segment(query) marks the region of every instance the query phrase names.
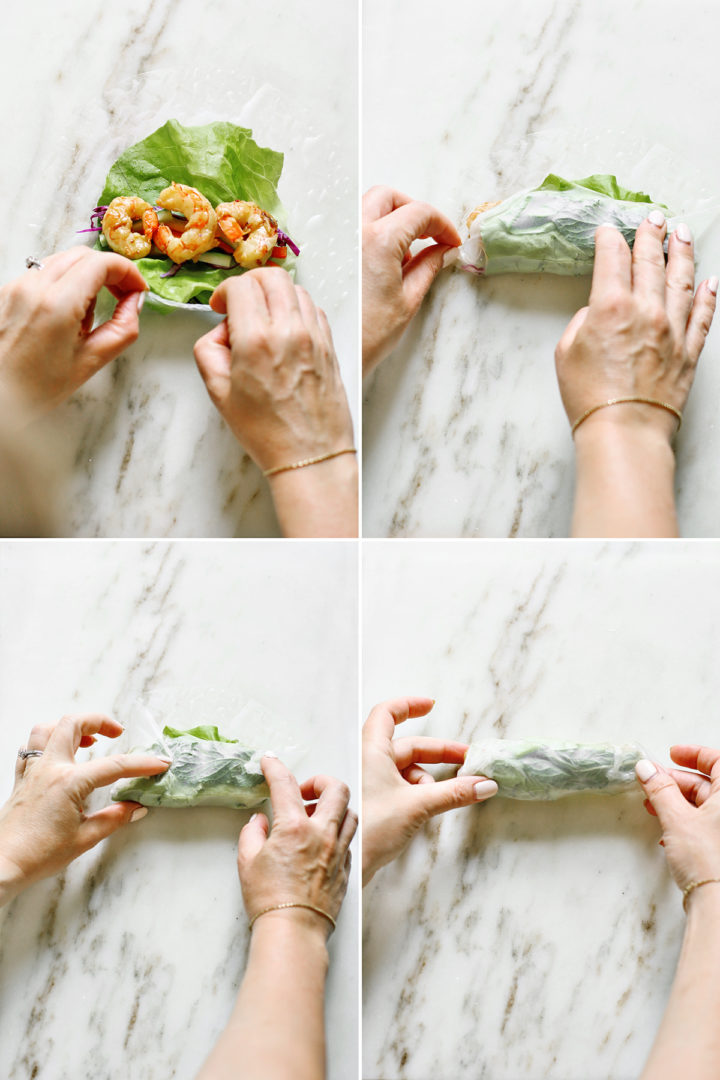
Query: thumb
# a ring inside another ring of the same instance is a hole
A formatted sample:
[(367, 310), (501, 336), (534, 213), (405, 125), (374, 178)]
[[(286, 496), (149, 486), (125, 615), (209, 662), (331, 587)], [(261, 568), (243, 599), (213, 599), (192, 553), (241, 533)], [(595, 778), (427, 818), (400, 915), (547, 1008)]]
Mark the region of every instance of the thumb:
[(241, 831), (238, 844), (238, 858), (240, 862), (247, 863), (252, 862), (262, 849), (267, 838), (269, 830), (269, 821), (264, 813), (254, 813)]
[(690, 812), (690, 808), (677, 783), (673, 777), (663, 769), (647, 759), (641, 759), (635, 766), (636, 775), (641, 784), (649, 802), (664, 830), (680, 815)]
[(118, 302), (111, 318), (90, 333), (78, 353), (79, 359), (88, 360), (93, 372), (98, 370), (117, 357), (137, 339), (139, 334), (139, 311), (144, 300), (144, 292), (137, 291), (125, 294)]
[(403, 288), (409, 303), (413, 310), (417, 310), (436, 276), (442, 267), (445, 253), (451, 249), (451, 245), (443, 244), (433, 244), (424, 248), (407, 263), (403, 267)]
[(194, 348), (194, 355), (198, 369), (211, 398), (216, 405), (225, 399), (230, 388), (231, 357), (228, 334), (227, 320), (226, 319), (196, 341)]
[(79, 828), (79, 838), (83, 848), (87, 850), (134, 820), (139, 820), (147, 814), (147, 808), (135, 802), (119, 802), (111, 805), (88, 816)]
[(452, 779), (430, 783), (415, 784), (411, 789), (417, 802), (427, 816), (431, 817), (455, 808), (472, 805), (486, 800), (497, 793), (498, 787), (495, 781), (479, 776), (459, 776)]

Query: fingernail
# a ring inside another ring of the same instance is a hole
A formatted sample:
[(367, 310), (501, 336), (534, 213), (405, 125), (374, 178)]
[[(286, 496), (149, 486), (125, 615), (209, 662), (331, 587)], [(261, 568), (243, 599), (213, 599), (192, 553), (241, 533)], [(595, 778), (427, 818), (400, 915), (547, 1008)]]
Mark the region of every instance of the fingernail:
[(650, 761), (646, 759), (641, 759), (636, 764), (635, 769), (637, 777), (640, 781), (645, 782), (651, 778), (657, 771), (656, 766)]
[(429, 775), (423, 775), (419, 778), (418, 783), (427, 783), (434, 782), (433, 778)]
[(267, 751), (261, 756), (277, 759), (278, 755), (271, 751)]
[(251, 816), (248, 823), (252, 823), (257, 817), (258, 816), (257, 812), (256, 812), (251, 815)]
[(692, 234), (686, 223), (679, 223), (674, 231), (676, 237), (681, 241), (688, 244), (692, 243)]
[(145, 292), (143, 291), (138, 294), (137, 308), (138, 316), (142, 310), (145, 300)]
[(139, 820), (146, 816), (149, 810), (145, 807), (140, 807), (133, 811), (130, 818), (130, 822), (134, 822)]
[(172, 758), (166, 757), (161, 755), (157, 755), (158, 759), (170, 765), (172, 764)]
[(665, 215), (659, 210), (655, 209), (649, 213), (647, 220), (652, 224), (660, 228), (665, 224)]
[(496, 782), (492, 780), (484, 780), (474, 785), (474, 792), (477, 800), (483, 800), (495, 794), (498, 790), (498, 786)]
[(717, 276), (713, 276), (708, 280), (707, 285), (708, 289), (713, 295), (717, 295), (719, 282)]

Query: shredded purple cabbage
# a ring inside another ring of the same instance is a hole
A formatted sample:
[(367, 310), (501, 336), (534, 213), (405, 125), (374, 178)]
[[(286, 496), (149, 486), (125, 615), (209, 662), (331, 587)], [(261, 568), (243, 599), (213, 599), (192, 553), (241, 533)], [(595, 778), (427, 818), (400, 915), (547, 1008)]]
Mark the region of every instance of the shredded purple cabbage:
[(299, 248), (286, 233), (279, 229), (278, 230), (278, 240), (279, 246), (288, 246), (297, 257), (301, 253)]
[(175, 264), (172, 269), (160, 275), (161, 278), (166, 278), (174, 276), (182, 268), (182, 264)]

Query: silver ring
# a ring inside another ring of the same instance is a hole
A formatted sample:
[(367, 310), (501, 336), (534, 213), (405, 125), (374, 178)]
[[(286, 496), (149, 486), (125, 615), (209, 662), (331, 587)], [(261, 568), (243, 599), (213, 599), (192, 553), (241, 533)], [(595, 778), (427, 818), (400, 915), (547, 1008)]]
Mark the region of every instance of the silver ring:
[(32, 757), (38, 757), (43, 755), (43, 751), (39, 750), (35, 750), (24, 748), (20, 748), (18, 752), (18, 758), (22, 759), (26, 759)]
[(44, 264), (39, 260), (33, 256), (28, 256), (25, 261), (26, 269), (36, 269), (40, 270), (44, 268)]

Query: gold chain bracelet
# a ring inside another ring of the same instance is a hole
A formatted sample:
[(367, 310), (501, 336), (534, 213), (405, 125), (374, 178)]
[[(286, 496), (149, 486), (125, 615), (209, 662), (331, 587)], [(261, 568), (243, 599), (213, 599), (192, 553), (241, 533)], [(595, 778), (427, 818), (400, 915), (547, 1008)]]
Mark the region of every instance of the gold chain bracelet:
[(678, 426), (675, 433), (679, 431), (682, 424), (682, 413), (672, 405), (658, 399), (635, 396), (628, 396), (611, 399), (594, 406), (585, 411), (572, 425), (571, 430), (571, 435), (574, 435), (578, 427), (590, 416), (597, 411), (604, 408), (624, 403), (640, 403), (647, 404), (664, 409), (672, 413), (678, 419)]
[(273, 467), (263, 472), (263, 476), (267, 478), (273, 475), (286, 471), (299, 469), (329, 460), (345, 454), (357, 454), (357, 449), (353, 447), (349, 447), (344, 449), (290, 464)]
[(683, 889), (683, 909), (687, 912), (687, 902), (688, 898), (693, 891), (698, 888), (709, 883), (720, 883), (720, 878), (709, 878), (692, 882)]
[(333, 930), (336, 928), (336, 921), (329, 913), (313, 905), (302, 902), (288, 902), (268, 907), (260, 911), (253, 916), (249, 923), (249, 930), (251, 931), (257, 919), (263, 915), (270, 912), (292, 908), (303, 908), (314, 912), (322, 916), (330, 922)]

